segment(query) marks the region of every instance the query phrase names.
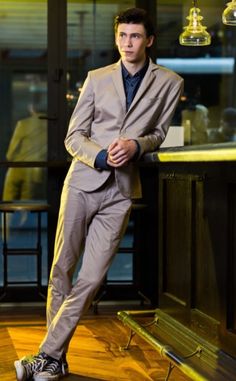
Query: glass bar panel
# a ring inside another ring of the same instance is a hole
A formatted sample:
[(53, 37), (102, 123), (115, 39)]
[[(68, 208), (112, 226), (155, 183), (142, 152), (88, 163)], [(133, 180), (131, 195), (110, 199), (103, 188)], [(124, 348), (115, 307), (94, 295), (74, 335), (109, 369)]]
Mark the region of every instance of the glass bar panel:
[[(0, 185), (1, 201), (6, 202), (20, 201), (28, 202), (46, 200), (47, 180), (47, 122), (45, 118), (47, 110), (47, 0), (0, 0), (0, 125), (1, 129), (0, 150)], [(31, 247), (35, 245), (36, 233), (35, 216), (28, 212), (9, 214), (7, 220), (7, 231), (10, 247)], [(22, 256), (20, 257), (12, 256), (9, 261), (8, 268), (8, 280), (32, 281), (35, 277), (35, 258)], [(47, 284), (47, 215), (43, 212), (42, 219), (42, 240), (43, 254), (42, 283)], [(2, 254), (0, 260), (0, 284), (2, 284), (3, 275)], [(1, 215), (0, 220), (0, 244), (2, 248), (2, 224), (3, 220)]]

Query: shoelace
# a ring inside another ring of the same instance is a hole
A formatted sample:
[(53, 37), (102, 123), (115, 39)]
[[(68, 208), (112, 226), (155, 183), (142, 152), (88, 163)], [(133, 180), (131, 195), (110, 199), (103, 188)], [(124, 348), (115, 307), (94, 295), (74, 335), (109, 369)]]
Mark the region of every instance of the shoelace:
[(61, 373), (64, 374), (63, 369), (63, 364), (57, 360), (53, 360), (44, 368), (44, 372), (46, 372), (50, 374), (50, 375), (57, 374)]
[(31, 377), (33, 373), (40, 372), (42, 371), (47, 362), (47, 360), (40, 355), (38, 356), (34, 356), (26, 358), (22, 361), (22, 365), (24, 366), (26, 373), (27, 378)]

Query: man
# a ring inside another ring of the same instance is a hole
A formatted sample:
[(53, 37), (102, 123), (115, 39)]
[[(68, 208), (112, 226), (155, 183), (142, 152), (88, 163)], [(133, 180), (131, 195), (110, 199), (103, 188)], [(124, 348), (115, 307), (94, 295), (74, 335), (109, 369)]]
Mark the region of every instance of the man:
[[(41, 345), (39, 354), (31, 359), (26, 358), (15, 362), (17, 381), (24, 381), (33, 377), (34, 381), (57, 380), (68, 371), (66, 355), (70, 340), (82, 315), (88, 308), (106, 273), (118, 247), (128, 222), (132, 199), (141, 197), (141, 190), (137, 164), (138, 159), (146, 152), (156, 150), (164, 139), (182, 90), (183, 80), (173, 72), (155, 65), (147, 56), (147, 49), (152, 46), (154, 39), (154, 31), (145, 11), (141, 9), (134, 8), (124, 11), (115, 18), (115, 39), (121, 58), (117, 63), (89, 72), (70, 122), (65, 144), (73, 160), (66, 178), (62, 195), (55, 246), (55, 253), (49, 283), (47, 309), (47, 333)], [(84, 249), (82, 266), (76, 281), (72, 286), (73, 271), (80, 255), (82, 245)]]
[[(9, 145), (6, 156), (8, 161), (23, 161), (27, 162), (32, 161), (45, 161), (47, 157), (47, 125), (46, 120), (40, 119), (44, 114), (40, 107), (41, 103), (34, 103), (29, 104), (29, 111), (30, 115), (26, 118), (22, 119), (18, 121)], [(46, 168), (24, 167), (10, 167), (6, 174), (3, 191), (3, 201), (44, 199), (46, 196)]]
[(221, 137), (220, 141), (231, 142), (235, 142), (236, 140), (236, 108), (231, 107), (227, 107), (222, 111), (221, 115), (219, 133), (219, 137)]

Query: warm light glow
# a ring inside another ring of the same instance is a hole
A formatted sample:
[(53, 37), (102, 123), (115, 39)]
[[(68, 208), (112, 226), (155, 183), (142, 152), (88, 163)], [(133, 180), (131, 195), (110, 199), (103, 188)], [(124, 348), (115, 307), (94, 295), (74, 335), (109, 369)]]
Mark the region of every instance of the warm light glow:
[(189, 25), (183, 28), (184, 30), (180, 36), (179, 41), (181, 45), (190, 46), (201, 46), (210, 45), (211, 41), (211, 37), (209, 33), (206, 31), (206, 27), (201, 24), (201, 20), (204, 18), (200, 15), (200, 9), (195, 6), (195, 1), (194, 3), (194, 7), (191, 8), (189, 14), (190, 15), (185, 18), (189, 21)]
[(231, 1), (233, 2), (227, 3), (227, 7), (224, 11), (222, 15), (222, 21), (225, 25), (229, 25), (236, 26), (236, 0)]
[(236, 147), (230, 147), (226, 146), (225, 148), (209, 149), (210, 150), (202, 149), (192, 149), (188, 150), (185, 148), (182, 149), (178, 147), (178, 151), (172, 150), (164, 151), (162, 152), (160, 151), (156, 153), (158, 161), (163, 162), (204, 162), (227, 161), (236, 161)]

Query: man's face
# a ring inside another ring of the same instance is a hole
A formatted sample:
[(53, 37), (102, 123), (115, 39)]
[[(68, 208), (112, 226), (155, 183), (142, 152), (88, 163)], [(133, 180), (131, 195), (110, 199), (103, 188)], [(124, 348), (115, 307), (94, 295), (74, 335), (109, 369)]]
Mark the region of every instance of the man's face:
[(146, 57), (146, 49), (152, 45), (154, 37), (153, 36), (147, 37), (145, 29), (143, 24), (127, 24), (123, 23), (118, 25), (118, 28), (116, 34), (116, 44), (123, 62), (131, 63), (135, 63), (137, 64), (144, 61)]

